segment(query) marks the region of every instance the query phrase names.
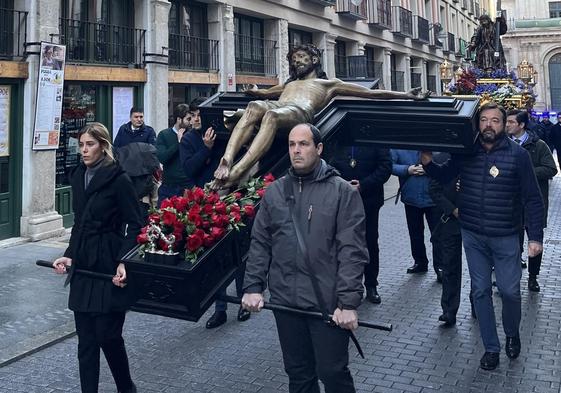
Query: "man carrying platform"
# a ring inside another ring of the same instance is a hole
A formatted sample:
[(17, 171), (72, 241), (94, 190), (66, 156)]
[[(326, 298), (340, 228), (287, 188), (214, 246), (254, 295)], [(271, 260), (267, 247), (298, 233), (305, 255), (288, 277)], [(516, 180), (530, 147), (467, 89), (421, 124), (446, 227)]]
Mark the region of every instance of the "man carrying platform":
[(271, 302), (300, 309), (321, 311), (324, 315), (333, 314), (332, 323), (278, 311), (274, 312), (286, 371), (289, 377), (289, 392), (319, 393), (318, 377), (323, 382), (326, 393), (354, 393), (355, 389), (348, 365), (348, 345), (351, 331), (358, 327), (358, 318), (356, 308), (360, 305), (363, 292), (362, 276), (368, 260), (365, 232), (365, 216), (360, 194), (353, 186), (339, 176), (337, 171), (320, 158), (323, 148), (320, 131), (312, 124), (298, 124), (289, 133), (289, 153), (292, 166), (287, 175), (276, 181), (267, 189), (254, 222), (244, 284), (243, 307), (252, 312), (260, 311), (264, 304), (263, 291), (269, 286)]

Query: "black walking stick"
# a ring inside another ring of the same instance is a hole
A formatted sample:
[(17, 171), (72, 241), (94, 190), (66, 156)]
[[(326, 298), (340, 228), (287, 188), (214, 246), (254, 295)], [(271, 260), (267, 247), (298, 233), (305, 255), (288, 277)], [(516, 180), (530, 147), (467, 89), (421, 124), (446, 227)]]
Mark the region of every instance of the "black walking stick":
[[(268, 302), (265, 302), (263, 308), (268, 310), (277, 311), (281, 311), (290, 313), (301, 316), (310, 317), (316, 319), (324, 319), (323, 314), (319, 312), (304, 310)], [(387, 323), (383, 323), (368, 321), (358, 321), (358, 325), (364, 327), (387, 331), (392, 331), (392, 324)], [(240, 298), (224, 295), (216, 297), (217, 299), (225, 301), (229, 303), (237, 304), (241, 304), (241, 300)], [(329, 318), (332, 318), (332, 315), (328, 315)]]

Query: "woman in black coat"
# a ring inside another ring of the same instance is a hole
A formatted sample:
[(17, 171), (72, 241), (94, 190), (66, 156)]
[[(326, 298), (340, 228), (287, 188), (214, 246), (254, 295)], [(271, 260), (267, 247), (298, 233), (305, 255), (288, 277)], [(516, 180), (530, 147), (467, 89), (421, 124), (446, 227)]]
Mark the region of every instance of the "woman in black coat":
[[(140, 210), (131, 180), (114, 160), (109, 132), (101, 123), (93, 123), (84, 127), (78, 135), (80, 151), (83, 161), (72, 173), (70, 181), (73, 192), (73, 205), (75, 220), (68, 247), (63, 257), (54, 261), (53, 265), (58, 273), (65, 273), (69, 267), (68, 283), (70, 282), (69, 308), (74, 312), (78, 342), (78, 356), (82, 392), (96, 393), (98, 389), (100, 362), (100, 348), (104, 352), (119, 392), (137, 392), (131, 377), (122, 332), (128, 302), (125, 266), (120, 260), (134, 245), (142, 224)], [(112, 282), (94, 279), (73, 273), (74, 268), (115, 275)]]

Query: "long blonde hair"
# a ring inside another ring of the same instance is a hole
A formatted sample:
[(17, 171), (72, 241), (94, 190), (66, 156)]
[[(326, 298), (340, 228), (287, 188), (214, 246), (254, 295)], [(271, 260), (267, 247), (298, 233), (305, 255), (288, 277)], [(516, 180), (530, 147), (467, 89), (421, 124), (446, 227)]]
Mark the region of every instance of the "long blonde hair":
[(78, 142), (83, 134), (87, 134), (97, 140), (100, 144), (105, 154), (105, 159), (107, 163), (111, 163), (115, 161), (111, 139), (109, 132), (106, 127), (102, 124), (98, 122), (95, 122), (88, 124), (81, 129), (78, 134)]

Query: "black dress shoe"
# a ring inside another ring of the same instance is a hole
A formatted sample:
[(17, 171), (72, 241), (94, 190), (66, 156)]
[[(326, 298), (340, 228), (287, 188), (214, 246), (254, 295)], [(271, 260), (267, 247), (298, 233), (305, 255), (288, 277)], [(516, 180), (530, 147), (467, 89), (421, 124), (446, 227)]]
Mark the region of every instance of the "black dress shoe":
[(506, 340), (505, 351), (507, 355), (510, 359), (515, 359), (519, 356), (521, 349), (521, 344), (519, 336), (515, 336), (517, 337), (507, 337)]
[(438, 283), (442, 283), (442, 279), (443, 275), (442, 269), (438, 269), (434, 272), (436, 273), (437, 281)]
[(540, 292), (540, 287), (536, 277), (529, 277), (528, 282), (528, 289), (533, 292)]
[(439, 326), (443, 328), (448, 328), (454, 326), (456, 323), (456, 318), (448, 315), (447, 314), (443, 314), (439, 316), (438, 320), (444, 323)]
[(237, 316), (237, 320), (241, 322), (246, 321), (251, 317), (251, 313), (247, 310), (246, 310), (241, 306), (240, 305)]
[(224, 324), (227, 320), (227, 315), (225, 311), (216, 311), (208, 320), (206, 324), (206, 328), (208, 329), (212, 329), (220, 326)]
[(366, 299), (370, 302), (374, 304), (380, 304), (381, 302), (381, 298), (378, 293), (376, 287), (372, 287), (374, 288), (366, 288)]
[(491, 352), (486, 352), (483, 356), (480, 361), (480, 367), (485, 370), (495, 370), (499, 363), (499, 353)]
[(419, 265), (417, 264), (415, 264), (413, 265), (407, 269), (407, 272), (408, 274), (423, 273), (428, 271), (428, 267)]

